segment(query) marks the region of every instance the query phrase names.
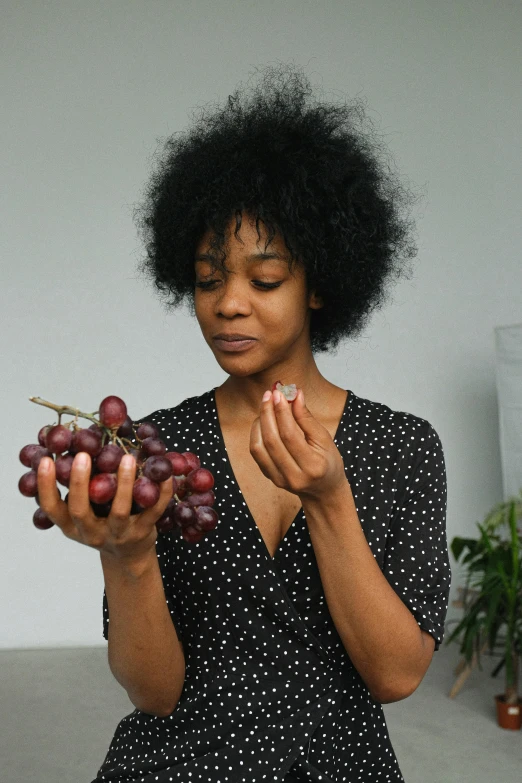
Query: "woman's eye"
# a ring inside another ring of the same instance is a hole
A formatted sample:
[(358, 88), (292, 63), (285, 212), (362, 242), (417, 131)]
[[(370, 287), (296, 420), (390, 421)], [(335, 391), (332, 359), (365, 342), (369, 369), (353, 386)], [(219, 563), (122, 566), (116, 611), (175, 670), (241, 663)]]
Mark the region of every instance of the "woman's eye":
[[(260, 281), (255, 280), (251, 281), (262, 288), (267, 289), (272, 289), (277, 287), (281, 285), (283, 281), (276, 282), (272, 283), (268, 283)], [(202, 281), (195, 283), (196, 287), (206, 290), (210, 289), (215, 282), (221, 282), (218, 280), (212, 280), (210, 281)]]

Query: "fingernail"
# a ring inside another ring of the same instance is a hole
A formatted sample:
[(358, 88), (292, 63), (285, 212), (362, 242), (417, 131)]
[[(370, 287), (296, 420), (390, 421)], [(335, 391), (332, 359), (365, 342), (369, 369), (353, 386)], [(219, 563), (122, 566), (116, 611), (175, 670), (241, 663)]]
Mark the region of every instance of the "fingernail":
[(271, 395), (271, 391), (267, 390), (264, 394), (262, 400), (264, 402), (268, 401), (270, 399)]
[(50, 471), (51, 463), (51, 459), (49, 458), (42, 458), (39, 468), (39, 471), (44, 474), (48, 474)]
[(77, 454), (76, 459), (76, 463), (78, 467), (82, 468), (86, 468), (88, 464), (88, 457), (86, 453), (81, 452)]
[(132, 456), (133, 455), (127, 454), (123, 456), (121, 461), (122, 465), (125, 469), (131, 469), (133, 466), (133, 461), (134, 461)]
[(280, 401), (281, 397), (281, 393), (277, 390), (276, 389), (273, 393), (273, 399), (275, 404), (278, 404)]

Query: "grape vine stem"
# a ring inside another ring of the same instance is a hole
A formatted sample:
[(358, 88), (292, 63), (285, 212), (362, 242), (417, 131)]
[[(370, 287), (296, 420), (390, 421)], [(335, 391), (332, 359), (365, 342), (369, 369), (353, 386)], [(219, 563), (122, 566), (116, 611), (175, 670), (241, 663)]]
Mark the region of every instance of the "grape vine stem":
[(56, 411), (60, 417), (63, 415), (73, 415), (71, 416), (86, 418), (99, 425), (100, 421), (94, 416), (98, 411), (91, 414), (83, 412), (78, 409), (63, 405), (62, 406), (54, 404), (39, 397), (30, 397), (29, 400), (35, 403), (52, 409)]

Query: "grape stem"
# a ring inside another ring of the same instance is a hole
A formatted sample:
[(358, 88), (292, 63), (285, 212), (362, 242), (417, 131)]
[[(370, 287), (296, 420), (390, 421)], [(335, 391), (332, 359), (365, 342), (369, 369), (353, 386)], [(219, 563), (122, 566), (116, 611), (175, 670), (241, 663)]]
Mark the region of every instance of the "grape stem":
[(52, 409), (56, 411), (60, 417), (63, 415), (71, 415), (76, 417), (76, 420), (79, 416), (88, 419), (97, 424), (100, 425), (100, 421), (94, 417), (96, 412), (91, 414), (83, 412), (78, 409), (67, 406), (62, 406), (54, 404), (39, 397), (30, 397), (29, 400), (35, 403)]
[[(125, 453), (128, 453), (128, 447), (134, 448), (132, 441), (126, 438), (121, 438), (114, 432), (102, 424), (100, 420), (96, 419), (95, 414), (99, 412), (98, 410), (91, 414), (83, 412), (78, 409), (67, 406), (60, 406), (45, 400), (39, 397), (30, 397), (29, 400), (37, 404), (53, 409), (58, 413), (59, 423), (61, 423), (61, 415), (71, 415), (75, 417), (73, 424), (76, 424), (78, 417), (86, 418), (99, 426), (103, 430), (102, 439), (102, 445), (105, 444), (107, 435), (110, 431), (111, 437), (111, 443), (118, 443)], [(137, 440), (141, 442), (136, 433), (133, 426), (134, 434)]]

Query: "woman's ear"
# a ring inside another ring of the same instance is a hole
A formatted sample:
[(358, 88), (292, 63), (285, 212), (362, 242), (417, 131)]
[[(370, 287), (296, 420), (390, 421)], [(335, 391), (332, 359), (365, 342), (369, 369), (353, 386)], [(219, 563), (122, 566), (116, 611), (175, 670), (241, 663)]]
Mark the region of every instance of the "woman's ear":
[(315, 291), (311, 293), (309, 300), (309, 307), (313, 309), (319, 309), (324, 306), (324, 302), (323, 298), (317, 295), (316, 295)]

